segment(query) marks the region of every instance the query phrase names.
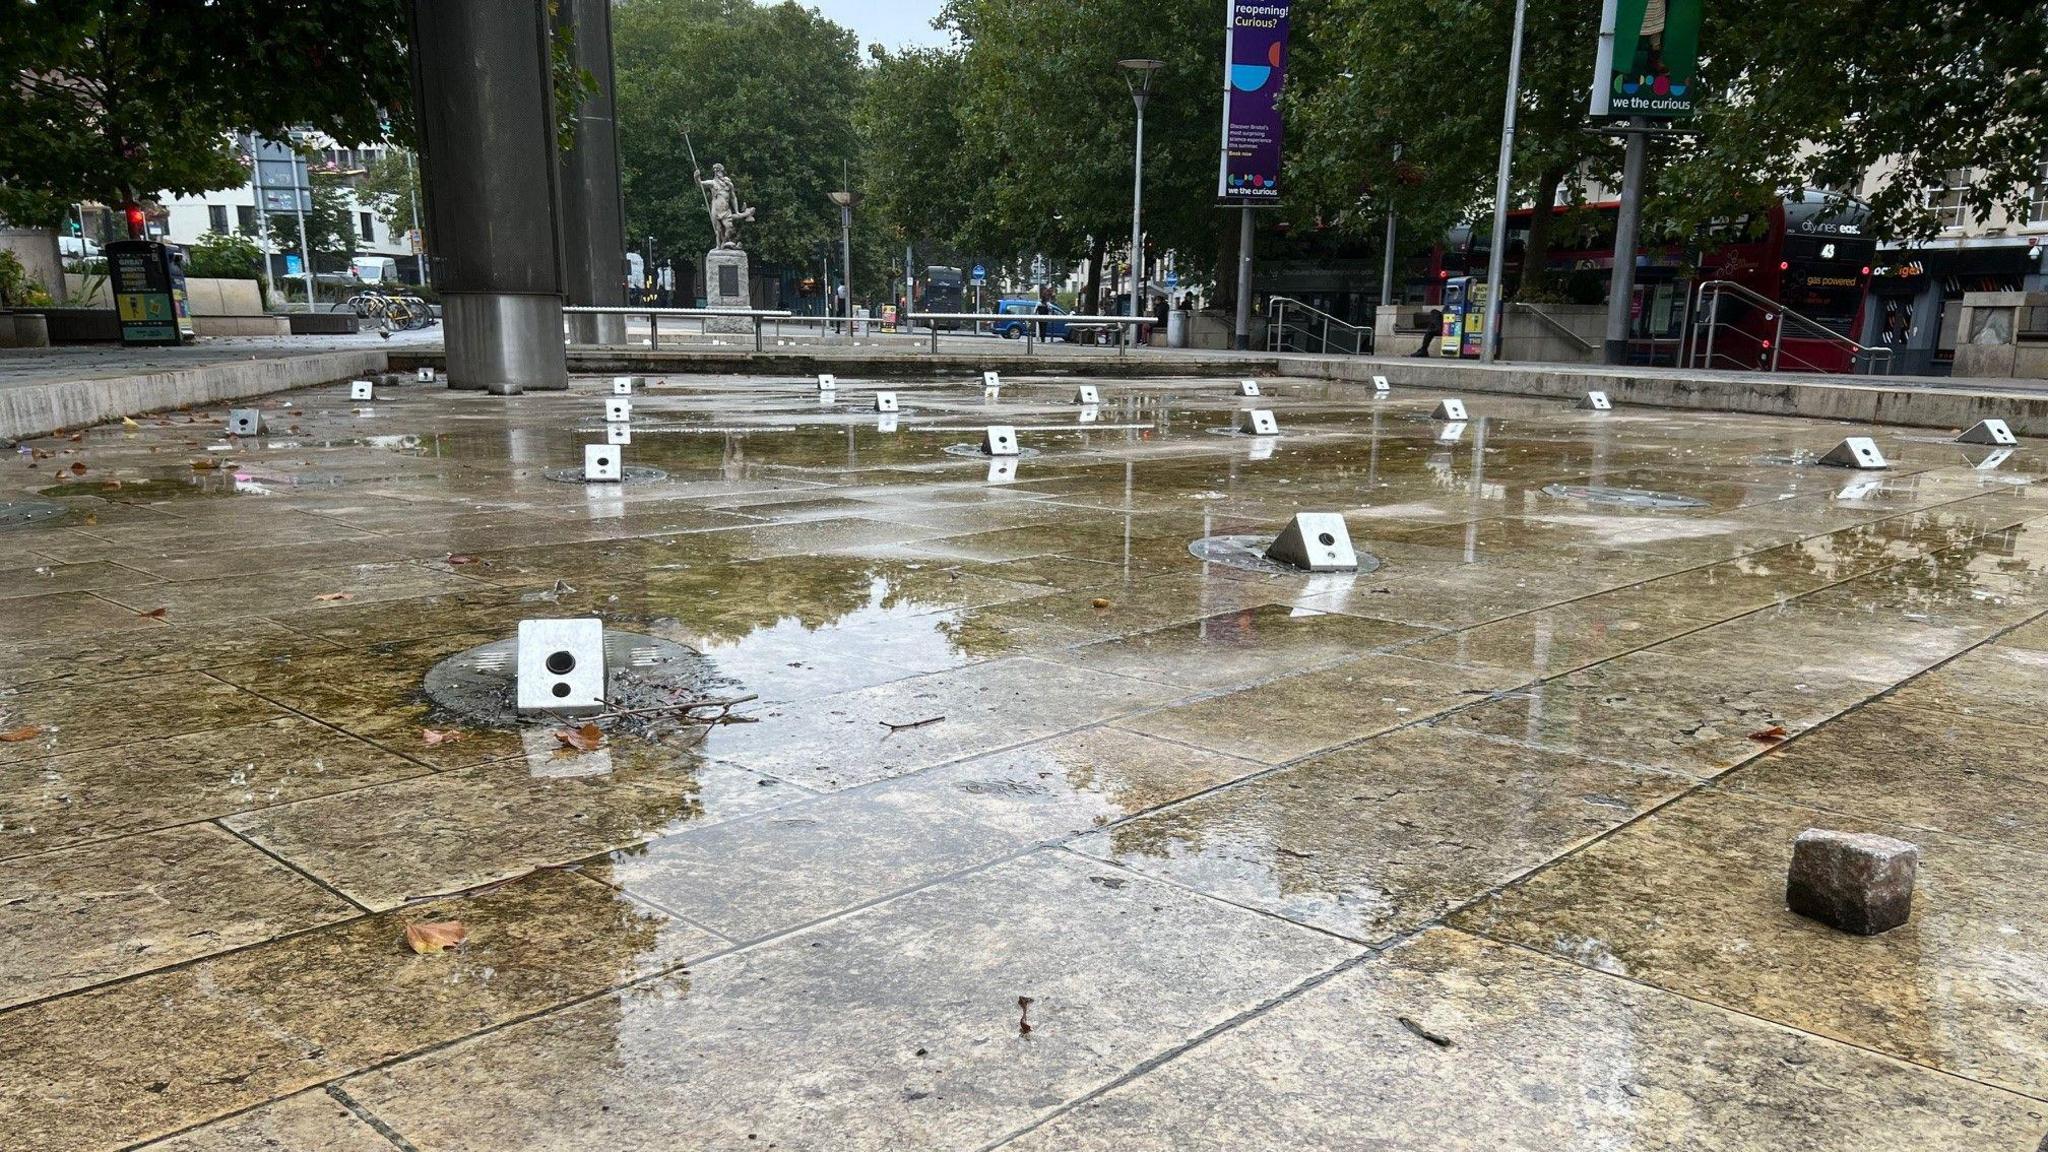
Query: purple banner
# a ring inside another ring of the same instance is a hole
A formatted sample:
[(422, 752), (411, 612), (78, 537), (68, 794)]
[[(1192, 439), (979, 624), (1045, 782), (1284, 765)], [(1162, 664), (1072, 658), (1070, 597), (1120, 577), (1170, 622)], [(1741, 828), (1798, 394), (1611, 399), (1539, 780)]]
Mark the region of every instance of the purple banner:
[(1228, 15), (1226, 42), (1226, 87), (1223, 112), (1223, 140), (1217, 197), (1224, 202), (1235, 204), (1278, 204), (1283, 129), (1277, 100), (1285, 77), (1290, 0), (1226, 0)]

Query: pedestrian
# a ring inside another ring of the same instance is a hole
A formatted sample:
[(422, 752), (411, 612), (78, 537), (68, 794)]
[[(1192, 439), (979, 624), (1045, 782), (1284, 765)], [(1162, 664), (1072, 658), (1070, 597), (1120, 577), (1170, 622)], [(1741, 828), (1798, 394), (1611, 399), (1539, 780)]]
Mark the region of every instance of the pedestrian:
[(1424, 315), (1425, 327), (1421, 346), (1410, 356), (1415, 357), (1425, 357), (1430, 356), (1432, 345), (1441, 335), (1444, 313), (1441, 308), (1434, 308)]

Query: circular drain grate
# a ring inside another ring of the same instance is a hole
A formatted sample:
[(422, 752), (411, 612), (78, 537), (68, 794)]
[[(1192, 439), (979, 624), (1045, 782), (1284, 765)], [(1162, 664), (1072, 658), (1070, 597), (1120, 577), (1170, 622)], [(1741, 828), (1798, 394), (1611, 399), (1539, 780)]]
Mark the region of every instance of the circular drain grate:
[[(623, 465), (621, 469), (621, 483), (645, 483), (665, 480), (669, 477), (665, 471), (655, 468), (629, 465)], [(581, 467), (564, 467), (544, 470), (543, 475), (550, 480), (568, 483), (582, 484), (586, 483)]]
[[(1295, 575), (1308, 575), (1302, 570), (1267, 558), (1265, 554), (1273, 542), (1274, 537), (1259, 535), (1220, 535), (1193, 540), (1188, 547), (1190, 554), (1203, 561), (1256, 572)], [(1359, 551), (1356, 555), (1358, 566), (1354, 572), (1319, 573), (1315, 575), (1349, 575), (1370, 573), (1380, 568), (1383, 563), (1378, 557)]]
[(1542, 489), (1543, 493), (1556, 498), (1589, 503), (1643, 509), (1693, 509), (1711, 507), (1707, 501), (1681, 495), (1641, 489), (1571, 484), (1551, 484)]
[(0, 529), (10, 528), (55, 520), (65, 515), (70, 510), (65, 505), (46, 501), (32, 500), (0, 501)]
[[(998, 459), (984, 452), (981, 445), (976, 443), (950, 444), (943, 449), (949, 454), (980, 459)], [(1000, 457), (1004, 459), (1027, 459), (1042, 455), (1039, 449), (1020, 446), (1015, 457)]]
[[(604, 636), (607, 669), (606, 698), (612, 711), (625, 712), (650, 709), (729, 693), (738, 683), (719, 674), (710, 658), (682, 645), (642, 634), (606, 629)], [(439, 709), (486, 727), (513, 727), (521, 722), (516, 708), (517, 640), (509, 638), (481, 645), (445, 658), (429, 670), (422, 685), (427, 698)]]

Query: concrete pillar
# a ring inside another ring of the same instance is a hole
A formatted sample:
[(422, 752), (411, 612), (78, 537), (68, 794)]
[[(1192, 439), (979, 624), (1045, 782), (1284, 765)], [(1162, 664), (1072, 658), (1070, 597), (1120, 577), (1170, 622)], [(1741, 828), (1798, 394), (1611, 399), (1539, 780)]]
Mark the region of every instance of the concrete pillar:
[[(574, 64), (594, 78), (598, 89), (580, 104), (573, 148), (562, 155), (561, 182), (563, 197), (561, 227), (567, 303), (578, 306), (618, 307), (625, 305), (625, 246), (614, 105), (614, 73), (609, 0), (560, 0), (555, 25), (571, 37)], [(571, 316), (568, 325), (573, 344), (624, 344), (627, 336), (624, 316)]]
[(551, 33), (543, 0), (411, 0), (412, 66), (431, 277), (442, 298), (449, 387), (505, 394), (568, 387), (562, 309), (562, 258), (557, 228), (560, 205), (550, 53)]

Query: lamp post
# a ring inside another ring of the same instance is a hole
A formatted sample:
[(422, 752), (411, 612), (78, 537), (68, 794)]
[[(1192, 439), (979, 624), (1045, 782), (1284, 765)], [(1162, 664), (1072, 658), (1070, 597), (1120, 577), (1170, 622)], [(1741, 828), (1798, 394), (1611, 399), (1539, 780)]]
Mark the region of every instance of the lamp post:
[(1130, 254), (1131, 274), (1131, 289), (1129, 314), (1133, 319), (1140, 315), (1140, 295), (1144, 278), (1142, 238), (1142, 174), (1144, 139), (1144, 113), (1154, 76), (1163, 65), (1163, 61), (1152, 59), (1125, 59), (1117, 62), (1125, 71), (1125, 78), (1136, 108), (1136, 141), (1134, 155), (1132, 234)]
[(861, 201), (861, 194), (848, 188), (829, 193), (831, 200), (839, 206), (842, 229), (842, 284), (844, 288), (846, 301), (843, 331), (850, 339), (852, 331), (850, 321), (853, 296), (851, 290), (851, 254), (850, 233), (852, 209)]
[[(1488, 271), (1487, 294), (1482, 332), (1482, 362), (1491, 363), (1496, 359), (1500, 337), (1499, 324), (1504, 308), (1503, 278), (1509, 191), (1519, 95), (1519, 79), (1526, 8), (1526, 0), (1517, 0), (1514, 16), (1502, 138), (1499, 158)], [(1534, 210), (1543, 213), (1550, 212), (1551, 204), (1537, 203)]]

